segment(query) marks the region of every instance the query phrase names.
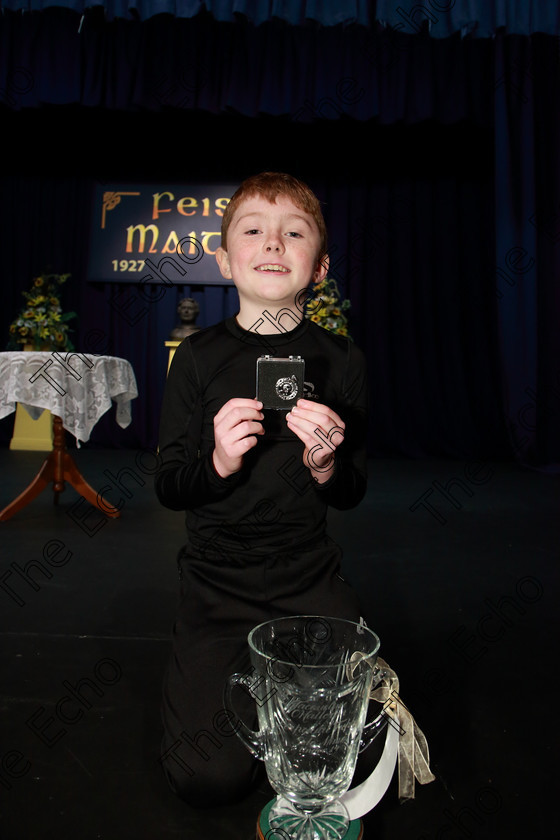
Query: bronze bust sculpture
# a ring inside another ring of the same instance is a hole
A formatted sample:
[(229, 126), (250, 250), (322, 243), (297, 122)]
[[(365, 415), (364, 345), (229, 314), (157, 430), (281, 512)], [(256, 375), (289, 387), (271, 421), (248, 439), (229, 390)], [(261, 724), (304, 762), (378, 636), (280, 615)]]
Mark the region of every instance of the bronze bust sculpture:
[(182, 322), (172, 330), (170, 336), (170, 340), (181, 340), (200, 329), (195, 322), (200, 310), (198, 303), (192, 298), (184, 298), (179, 301), (177, 312)]

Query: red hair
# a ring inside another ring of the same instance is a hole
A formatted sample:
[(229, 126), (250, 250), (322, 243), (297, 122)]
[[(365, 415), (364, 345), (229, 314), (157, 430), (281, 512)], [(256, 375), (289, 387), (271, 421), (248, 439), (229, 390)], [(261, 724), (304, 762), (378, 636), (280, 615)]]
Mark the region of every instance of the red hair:
[(275, 203), (277, 196), (284, 196), (292, 201), (295, 206), (312, 216), (317, 225), (320, 237), (320, 258), (327, 253), (327, 231), (319, 201), (311, 189), (303, 182), (289, 174), (272, 172), (263, 172), (245, 180), (233, 195), (224, 212), (221, 228), (222, 246), (227, 252), (227, 232), (237, 208), (244, 200), (256, 196), (261, 196), (271, 203)]

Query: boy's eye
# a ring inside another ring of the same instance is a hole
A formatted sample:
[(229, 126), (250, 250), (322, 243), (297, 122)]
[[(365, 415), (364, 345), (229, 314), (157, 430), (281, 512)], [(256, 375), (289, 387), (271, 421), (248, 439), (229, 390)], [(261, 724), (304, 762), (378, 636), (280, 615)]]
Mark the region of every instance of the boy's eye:
[(257, 229), (250, 229), (245, 232), (248, 234), (252, 234), (250, 235), (258, 234), (260, 231)]
[(298, 232), (294, 231), (291, 231), (287, 233), (289, 237), (300, 238), (302, 237), (302, 234)]

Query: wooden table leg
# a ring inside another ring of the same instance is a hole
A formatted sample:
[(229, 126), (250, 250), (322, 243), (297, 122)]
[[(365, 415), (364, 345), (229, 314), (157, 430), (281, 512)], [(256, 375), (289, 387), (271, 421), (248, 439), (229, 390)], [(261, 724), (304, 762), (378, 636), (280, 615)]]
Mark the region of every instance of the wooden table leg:
[(114, 507), (96, 492), (86, 481), (78, 469), (73, 459), (66, 449), (64, 428), (60, 417), (53, 415), (53, 448), (34, 479), (22, 493), (0, 512), (0, 521), (6, 521), (37, 497), (52, 481), (55, 505), (58, 501), (59, 494), (65, 490), (66, 481), (90, 503), (110, 518), (116, 518), (120, 516), (120, 510)]

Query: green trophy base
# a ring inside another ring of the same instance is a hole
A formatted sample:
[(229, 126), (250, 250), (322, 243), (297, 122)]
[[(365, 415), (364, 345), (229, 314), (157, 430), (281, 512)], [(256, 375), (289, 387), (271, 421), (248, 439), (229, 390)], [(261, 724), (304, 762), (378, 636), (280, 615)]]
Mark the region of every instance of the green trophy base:
[[(283, 840), (283, 835), (281, 831), (276, 832), (269, 824), (268, 817), (270, 810), (276, 799), (273, 799), (264, 807), (259, 816), (257, 827), (257, 840)], [(361, 820), (357, 819), (351, 821), (343, 840), (362, 840), (363, 834), (363, 825)]]

